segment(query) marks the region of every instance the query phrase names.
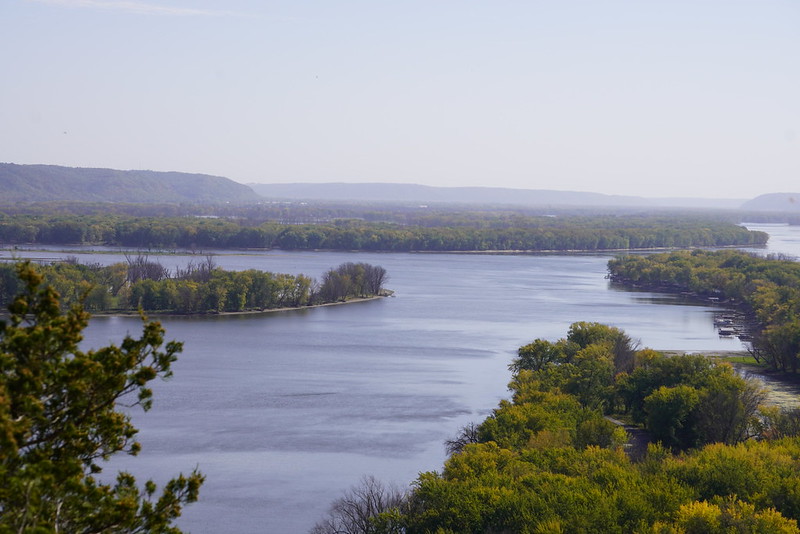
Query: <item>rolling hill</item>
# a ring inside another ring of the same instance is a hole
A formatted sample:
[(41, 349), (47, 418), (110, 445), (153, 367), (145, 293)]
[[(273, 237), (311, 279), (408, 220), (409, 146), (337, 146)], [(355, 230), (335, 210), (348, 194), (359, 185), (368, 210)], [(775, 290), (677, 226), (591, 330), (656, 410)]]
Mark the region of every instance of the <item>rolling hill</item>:
[(21, 165), (10, 163), (0, 163), (0, 203), (18, 202), (71, 201), (137, 203), (199, 203), (254, 202), (259, 198), (251, 188), (223, 177), (200, 174), (138, 170), (120, 170), (96, 168), (77, 168), (49, 165)]
[[(260, 202), (264, 200), (337, 201), (371, 203), (501, 205), (535, 207), (571, 207), (639, 209), (643, 208), (738, 209), (743, 201), (734, 199), (657, 198), (570, 191), (489, 187), (442, 187), (405, 183), (281, 183), (244, 185), (224, 177), (201, 174), (96, 168), (77, 168), (51, 165), (0, 163), (0, 203), (64, 201), (75, 202), (101, 202), (147, 204), (208, 204)], [(762, 196), (747, 203), (745, 209), (773, 209), (798, 210), (800, 206), (790, 204), (794, 197), (800, 199), (800, 195), (779, 194)], [(770, 202), (778, 207), (754, 207), (749, 205), (779, 195), (787, 196)]]
[(773, 211), (796, 212), (800, 212), (800, 193), (772, 193), (759, 196), (743, 204), (742, 209), (753, 211)]
[(744, 201), (735, 199), (651, 198), (583, 192), (489, 187), (438, 187), (412, 184), (390, 183), (275, 183), (271, 184), (249, 184), (256, 193), (271, 199), (318, 200), (342, 200), (364, 202), (448, 203), (547, 207), (551, 206), (570, 207), (621, 207), (626, 208), (665, 207), (736, 209)]

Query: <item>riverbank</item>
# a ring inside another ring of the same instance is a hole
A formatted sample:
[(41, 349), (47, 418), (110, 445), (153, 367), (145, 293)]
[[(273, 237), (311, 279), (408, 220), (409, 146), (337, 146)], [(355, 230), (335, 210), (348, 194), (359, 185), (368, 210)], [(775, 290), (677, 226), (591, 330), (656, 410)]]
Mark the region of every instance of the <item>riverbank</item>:
[[(74, 245), (52, 244), (23, 244), (12, 247), (0, 247), (0, 261), (15, 261), (13, 253), (23, 251), (27, 253), (94, 254), (106, 255), (121, 254), (153, 256), (179, 256), (188, 255), (200, 257), (226, 255), (230, 256), (277, 252), (342, 253), (353, 253), (396, 254), (400, 253), (419, 254), (512, 255), (560, 254), (634, 254), (667, 252), (700, 249), (704, 250), (737, 249), (744, 247), (765, 248), (767, 245), (750, 245), (744, 244), (678, 247), (661, 247), (562, 249), (483, 249), (453, 250), (390, 250), (338, 249), (283, 249), (275, 247), (271, 248), (228, 248), (203, 250), (172, 248), (160, 249), (139, 249), (99, 244), (78, 244)], [(43, 256), (27, 258), (36, 262), (61, 261), (60, 258)], [(11, 257), (2, 257), (1, 253), (11, 253)]]
[[(343, 301), (324, 303), (293, 307), (272, 308), (260, 310), (248, 310), (229, 312), (208, 312), (186, 313), (148, 311), (142, 312), (148, 317), (201, 317), (224, 316), (249, 315), (256, 315), (310, 309), (324, 307), (366, 302), (394, 296), (394, 291), (388, 290), (384, 290), (383, 294), (366, 297), (351, 298)], [(110, 311), (108, 312), (91, 312), (92, 316), (115, 317), (131, 317), (140, 315), (138, 311)]]

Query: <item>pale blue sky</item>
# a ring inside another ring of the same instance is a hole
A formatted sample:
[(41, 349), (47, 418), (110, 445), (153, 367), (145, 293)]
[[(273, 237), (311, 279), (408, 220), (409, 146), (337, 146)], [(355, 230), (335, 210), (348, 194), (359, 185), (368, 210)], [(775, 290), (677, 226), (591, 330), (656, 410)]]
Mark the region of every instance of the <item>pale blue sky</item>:
[(85, 0), (0, 0), (0, 161), (220, 174), (241, 182), (343, 181), (502, 186), (658, 196), (750, 197), (767, 192), (800, 191), (800, 1), (676, 0), (425, 1)]

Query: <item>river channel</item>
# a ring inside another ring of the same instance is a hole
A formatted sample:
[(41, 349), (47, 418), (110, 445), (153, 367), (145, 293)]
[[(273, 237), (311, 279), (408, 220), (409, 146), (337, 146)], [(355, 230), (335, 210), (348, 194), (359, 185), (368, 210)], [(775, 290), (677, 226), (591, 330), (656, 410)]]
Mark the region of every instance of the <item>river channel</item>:
[[(554, 340), (563, 336), (573, 321), (599, 321), (622, 328), (644, 346), (677, 351), (742, 350), (736, 338), (719, 338), (712, 320), (714, 309), (682, 302), (671, 295), (613, 290), (605, 277), (608, 254), (475, 255), (467, 254), (382, 254), (327, 252), (218, 252), (214, 260), (224, 269), (258, 269), (319, 277), (325, 270), (346, 261), (361, 261), (385, 266), (394, 297), (346, 305), (258, 315), (160, 319), (170, 338), (185, 342), (171, 380), (156, 384), (154, 409), (145, 414), (133, 413), (144, 451), (137, 457), (115, 460), (108, 470), (127, 469), (140, 479), (162, 480), (197, 467), (208, 477), (199, 502), (187, 507), (178, 525), (193, 533), (303, 533), (319, 520), (333, 500), (365, 474), (406, 487), (422, 471), (439, 469), (445, 458), (443, 442), (469, 421), (481, 421), (506, 394), (507, 366), (519, 346), (539, 337)], [(87, 330), (85, 344), (97, 347), (139, 332), (139, 319), (124, 317), (95, 317)], [(17, 251), (15, 255), (55, 259), (75, 254), (81, 262), (111, 263), (125, 259), (109, 249), (86, 254), (60, 249), (45, 252)], [(800, 227), (762, 227), (771, 234), (785, 236), (771, 243), (769, 251), (800, 254)], [(182, 253), (156, 257), (165, 267), (184, 266), (192, 257)]]

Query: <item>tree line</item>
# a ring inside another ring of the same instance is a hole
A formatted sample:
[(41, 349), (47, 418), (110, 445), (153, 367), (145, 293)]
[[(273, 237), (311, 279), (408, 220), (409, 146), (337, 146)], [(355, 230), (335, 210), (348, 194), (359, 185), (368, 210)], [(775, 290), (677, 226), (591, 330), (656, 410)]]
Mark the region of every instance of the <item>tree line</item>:
[(772, 256), (764, 258), (738, 251), (720, 251), (716, 252), (695, 250), (643, 256), (625, 256), (609, 261), (608, 268), (612, 280), (625, 286), (686, 293), (704, 298), (710, 298), (743, 308), (756, 327), (752, 342), (752, 353), (755, 358), (782, 372), (797, 373), (800, 362), (800, 263), (781, 256)]
[[(46, 282), (58, 292), (62, 306), (68, 307), (79, 303), (91, 312), (134, 312), (139, 309), (148, 312), (187, 314), (256, 311), (330, 303), (385, 294), (384, 285), (388, 275), (384, 268), (365, 263), (346, 263), (325, 272), (319, 282), (307, 276), (275, 273), (251, 269), (244, 271), (227, 271), (218, 267), (211, 256), (206, 256), (203, 261), (193, 262), (172, 272), (146, 255), (127, 256), (127, 261), (105, 266), (98, 264), (80, 264), (75, 259), (37, 267)], [(13, 264), (0, 264), (0, 303), (8, 304), (22, 288), (22, 283), (17, 276), (17, 267)]]
[[(796, 490), (800, 463), (800, 413), (763, 406), (764, 394), (753, 381), (742, 378), (727, 364), (696, 355), (668, 356), (649, 349), (639, 349), (622, 330), (597, 323), (574, 323), (565, 338), (554, 342), (538, 339), (520, 348), (511, 367), (510, 400), (503, 401), (483, 423), (467, 425), (447, 446), (451, 455), (440, 472), (422, 473), (405, 493), (368, 478), (334, 502), (328, 515), (313, 528), (312, 534), (351, 533), (482, 533), (493, 532), (552, 533), (582, 532), (587, 533), (799, 533), (800, 493)], [(628, 449), (629, 435), (609, 415), (643, 426), (654, 441), (641, 451)]]
[(750, 231), (738, 225), (718, 219), (656, 217), (570, 216), (561, 217), (485, 214), (474, 218), (463, 214), (447, 214), (407, 217), (404, 222), (352, 219), (338, 219), (325, 222), (296, 224), (231, 217), (140, 217), (115, 214), (26, 214), (0, 215), (0, 244), (99, 244), (143, 249), (276, 248), (291, 250), (324, 249), (378, 251), (481, 251), (622, 250), (643, 248), (743, 246), (765, 244), (768, 238), (767, 233)]

